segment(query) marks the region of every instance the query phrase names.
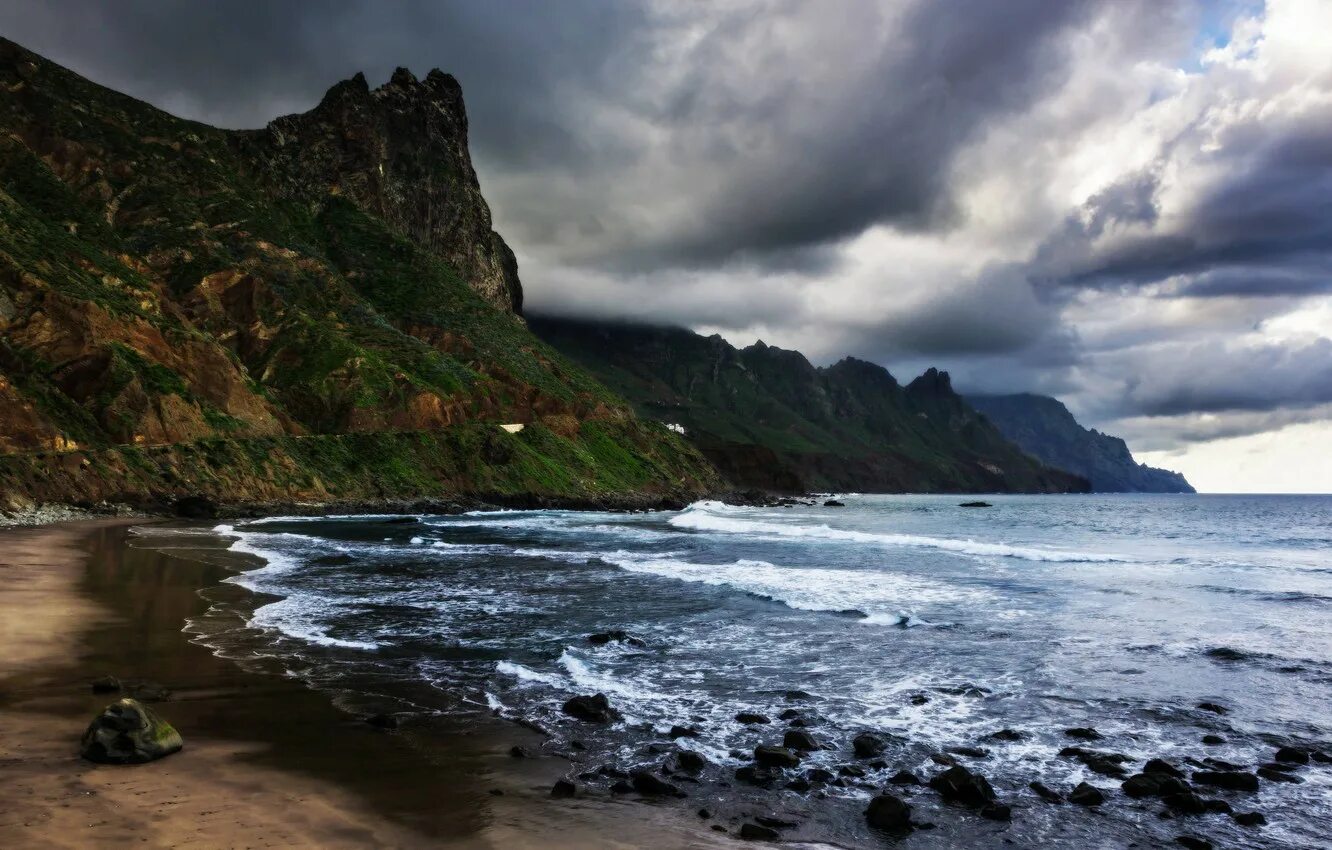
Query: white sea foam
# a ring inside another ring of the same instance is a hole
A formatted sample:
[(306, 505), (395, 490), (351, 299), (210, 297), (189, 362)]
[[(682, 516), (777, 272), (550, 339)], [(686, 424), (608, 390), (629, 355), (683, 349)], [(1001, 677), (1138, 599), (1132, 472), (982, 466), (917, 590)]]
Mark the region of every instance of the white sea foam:
[(299, 640), (320, 645), (365, 650), (379, 649), (379, 644), (369, 641), (344, 639), (331, 636), (324, 627), (317, 625), (322, 616), (338, 606), (326, 600), (314, 596), (296, 595), (262, 606), (255, 611), (249, 622), (251, 627), (275, 630)]
[(559, 689), (567, 688), (568, 683), (558, 676), (537, 671), (523, 665), (503, 660), (496, 663), (496, 672), (527, 682), (544, 684), (551, 687)]
[(598, 558), (630, 572), (643, 573), (716, 586), (725, 586), (778, 601), (792, 608), (815, 611), (857, 613), (879, 623), (900, 624), (902, 608), (921, 604), (980, 603), (993, 597), (988, 591), (956, 586), (926, 578), (883, 571), (784, 567), (765, 561), (744, 559), (725, 564), (707, 564), (691, 563), (669, 555), (617, 551), (595, 554)]
[(1006, 544), (892, 533), (877, 533), (833, 528), (826, 524), (805, 525), (789, 522), (769, 522), (744, 516), (739, 509), (716, 502), (704, 501), (692, 505), (667, 521), (677, 528), (718, 533), (772, 536), (784, 538), (806, 538), (903, 547), (927, 548), (977, 556), (1005, 557), (1033, 561), (1062, 562), (1120, 562), (1128, 560), (1114, 555), (1045, 548), (1014, 546)]

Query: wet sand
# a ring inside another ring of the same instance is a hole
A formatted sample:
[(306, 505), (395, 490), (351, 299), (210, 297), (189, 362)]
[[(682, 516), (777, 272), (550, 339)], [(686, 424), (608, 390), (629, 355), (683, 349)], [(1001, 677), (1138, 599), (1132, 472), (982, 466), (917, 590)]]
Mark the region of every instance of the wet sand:
[[(464, 724), (444, 717), (413, 718), (396, 732), (373, 729), (335, 706), (329, 696), (284, 676), (245, 669), (190, 641), (181, 626), (208, 607), (198, 590), (217, 587), (229, 568), (125, 544), (129, 527), (142, 521), (109, 520), (0, 531), (0, 806), (0, 848), (90, 847), (122, 843), (148, 847), (711, 847), (728, 840), (686, 820), (681, 808), (610, 799), (551, 800), (548, 789), (571, 765), (557, 757), (515, 760), (507, 755), (511, 745), (540, 746), (537, 734), (500, 721)], [(170, 688), (171, 697), (154, 705), (185, 737), (185, 750), (155, 763), (128, 767), (95, 765), (78, 758), (78, 740), (88, 721), (116, 695), (91, 693), (90, 681), (108, 673), (124, 681), (145, 680)]]

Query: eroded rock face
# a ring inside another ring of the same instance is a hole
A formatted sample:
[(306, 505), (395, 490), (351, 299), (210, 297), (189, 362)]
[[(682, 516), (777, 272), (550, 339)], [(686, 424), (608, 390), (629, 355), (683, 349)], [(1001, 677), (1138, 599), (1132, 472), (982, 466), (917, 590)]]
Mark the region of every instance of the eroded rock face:
[(514, 254), (492, 228), (489, 208), (481, 193), (468, 150), (468, 125), (461, 88), (455, 78), (435, 68), (421, 81), (405, 68), (397, 68), (388, 83), (372, 91), (362, 73), (331, 88), (315, 110), (274, 120), (265, 130), (235, 135), (235, 142), (246, 154), (267, 166), (262, 179), (272, 181), (282, 195), (304, 199), (335, 193), (343, 196), (455, 266), (477, 293), (501, 309), (521, 314), (522, 294)]
[(177, 731), (154, 711), (136, 700), (125, 698), (107, 706), (99, 716), (92, 721), (82, 738), (81, 755), (90, 761), (109, 764), (135, 764), (149, 762), (179, 751), (183, 746), (183, 739)]

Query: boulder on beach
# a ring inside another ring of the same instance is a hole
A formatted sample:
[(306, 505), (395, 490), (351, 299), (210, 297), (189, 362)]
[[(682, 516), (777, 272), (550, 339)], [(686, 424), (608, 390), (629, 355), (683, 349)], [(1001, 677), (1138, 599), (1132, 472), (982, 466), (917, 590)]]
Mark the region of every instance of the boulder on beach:
[(684, 796), (680, 789), (645, 769), (635, 770), (631, 775), (632, 789), (645, 796)]
[(1192, 773), (1192, 780), (1196, 783), (1233, 790), (1255, 792), (1259, 790), (1259, 781), (1257, 776), (1251, 773), (1240, 771), (1201, 771)]
[(881, 736), (866, 732), (855, 736), (852, 743), (855, 755), (859, 758), (873, 758), (883, 754), (887, 748), (887, 741)]
[(1277, 762), (1288, 764), (1295, 764), (1304, 765), (1310, 763), (1310, 756), (1307, 751), (1293, 747), (1285, 746), (1277, 750), (1274, 759)]
[(116, 677), (108, 675), (96, 679), (91, 682), (91, 689), (93, 693), (115, 693), (121, 691), (121, 683)]
[(960, 803), (969, 807), (978, 809), (996, 801), (995, 792), (985, 777), (962, 766), (954, 766), (932, 778), (929, 782), (929, 786), (936, 791), (946, 800)]
[(608, 723), (619, 718), (619, 714), (609, 704), (608, 698), (602, 692), (589, 696), (576, 696), (566, 701), (562, 707), (564, 713), (586, 722)]
[(748, 725), (763, 724), (768, 724), (772, 721), (766, 716), (756, 712), (747, 712), (743, 711), (735, 714), (735, 720), (740, 723)]
[(1048, 803), (1058, 804), (1063, 802), (1063, 798), (1060, 794), (1039, 781), (1033, 781), (1028, 785), (1035, 793)]
[(760, 767), (778, 768), (795, 767), (799, 765), (801, 758), (795, 751), (783, 746), (761, 745), (754, 748), (754, 760)]
[(912, 828), (910, 817), (912, 807), (893, 794), (881, 793), (870, 800), (864, 814), (870, 826), (887, 832), (902, 833), (909, 832)]
[(1067, 799), (1074, 804), (1085, 806), (1098, 806), (1105, 802), (1104, 794), (1098, 789), (1083, 781), (1074, 788)]
[(796, 751), (814, 751), (821, 748), (820, 744), (810, 733), (797, 729), (791, 729), (785, 733), (783, 740), (783, 746)]
[(124, 698), (109, 705), (92, 722), (84, 733), (81, 744), (81, 756), (90, 761), (109, 764), (135, 764), (149, 762), (182, 750), (184, 740), (173, 727), (150, 708), (133, 699)]

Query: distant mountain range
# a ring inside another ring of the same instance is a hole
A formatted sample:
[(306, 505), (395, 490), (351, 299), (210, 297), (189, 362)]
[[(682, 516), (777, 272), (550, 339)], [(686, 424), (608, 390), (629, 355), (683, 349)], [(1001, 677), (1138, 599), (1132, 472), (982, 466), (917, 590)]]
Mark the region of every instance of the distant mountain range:
[(1052, 397), (1025, 393), (1008, 395), (967, 395), (966, 401), (989, 418), (1003, 434), (1026, 451), (1048, 464), (1088, 478), (1095, 492), (1196, 493), (1182, 474), (1137, 463), (1123, 440), (1080, 425), (1062, 402)]
[(681, 428), (725, 477), (739, 486), (788, 491), (825, 490), (876, 492), (1077, 492), (1089, 489), (1087, 479), (1045, 465), (1018, 448), (952, 389), (948, 374), (931, 369), (903, 387), (881, 366), (849, 357), (827, 368), (815, 368), (802, 354), (758, 343), (739, 350), (718, 336), (707, 337), (679, 328), (529, 316), (531, 330), (631, 402), (639, 413)]

